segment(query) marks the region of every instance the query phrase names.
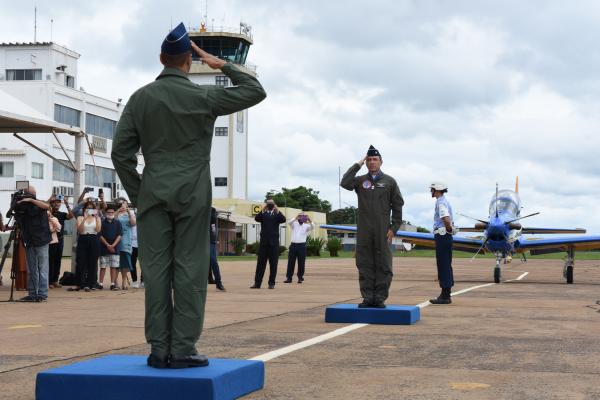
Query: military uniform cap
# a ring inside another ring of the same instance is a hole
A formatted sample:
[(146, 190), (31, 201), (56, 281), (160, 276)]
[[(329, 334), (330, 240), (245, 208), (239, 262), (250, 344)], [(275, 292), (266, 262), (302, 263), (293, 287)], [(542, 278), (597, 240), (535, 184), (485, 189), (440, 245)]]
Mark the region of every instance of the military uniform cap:
[(161, 53), (169, 55), (177, 55), (185, 53), (191, 50), (191, 42), (186, 29), (183, 23), (180, 23), (167, 35), (163, 42), (161, 46)]
[(379, 156), (381, 159), (381, 155), (377, 149), (372, 145), (371, 144), (368, 150), (367, 155), (369, 157), (375, 156)]

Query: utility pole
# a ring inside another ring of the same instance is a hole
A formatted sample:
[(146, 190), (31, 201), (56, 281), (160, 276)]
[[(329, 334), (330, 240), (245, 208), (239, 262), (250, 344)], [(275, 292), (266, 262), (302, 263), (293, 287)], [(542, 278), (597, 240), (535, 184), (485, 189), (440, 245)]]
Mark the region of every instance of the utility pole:
[(337, 208), (341, 209), (342, 208), (341, 193), (341, 185), (340, 187), (341, 181), (341, 168), (342, 167), (338, 166), (338, 185), (339, 207)]

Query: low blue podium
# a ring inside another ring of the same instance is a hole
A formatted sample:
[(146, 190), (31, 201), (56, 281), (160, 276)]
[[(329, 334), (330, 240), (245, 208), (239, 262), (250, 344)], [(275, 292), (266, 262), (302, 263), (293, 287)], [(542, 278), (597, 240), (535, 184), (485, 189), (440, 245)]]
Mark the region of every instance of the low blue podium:
[(359, 308), (357, 304), (337, 304), (326, 307), (325, 322), (332, 323), (363, 323), (374, 324), (397, 325), (411, 325), (420, 320), (420, 309), (416, 306), (392, 305), (387, 305), (386, 308)]
[(175, 399), (174, 400), (209, 399), (213, 400), (234, 399), (263, 388), (265, 374), (264, 363), (260, 361), (229, 359), (209, 359), (209, 366), (205, 367), (180, 369), (155, 369), (146, 365), (146, 356), (110, 355), (40, 372), (36, 377), (36, 400), (58, 399), (63, 400), (74, 400), (78, 399), (103, 400), (115, 399), (130, 400), (136, 399), (153, 400)]

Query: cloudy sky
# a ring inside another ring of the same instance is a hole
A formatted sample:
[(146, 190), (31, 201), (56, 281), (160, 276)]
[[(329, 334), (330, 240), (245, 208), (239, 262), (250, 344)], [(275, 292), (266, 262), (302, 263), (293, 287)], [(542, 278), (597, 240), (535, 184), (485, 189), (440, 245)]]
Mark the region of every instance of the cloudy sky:
[[(383, 170), (397, 179), (405, 199), (405, 219), (429, 227), (434, 205), (427, 188), (432, 179), (448, 182), (454, 210), (479, 218), (487, 217), (487, 209), (497, 181), (501, 188), (512, 188), (518, 174), (524, 213), (542, 212), (529, 220), (529, 226), (587, 227), (589, 232), (600, 233), (600, 136), (600, 4), (596, 1), (378, 1), (318, 1), (208, 1), (208, 25), (237, 27), (241, 19), (253, 26), (254, 43), (248, 60), (255, 64), (269, 97), (250, 112), (250, 198), (261, 199), (270, 188), (310, 186), (338, 208), (338, 166), (344, 171), (363, 155), (371, 143), (381, 150), (384, 161)], [(50, 40), (50, 19), (54, 20), (51, 39), (80, 53), (79, 82), (87, 91), (111, 99), (126, 98), (137, 88), (153, 79), (161, 69), (157, 61), (161, 41), (173, 21), (198, 27), (206, 11), (206, 1), (105, 0), (101, 1), (38, 0), (38, 40)], [(33, 0), (4, 3), (0, 17), (0, 42), (33, 40)], [(341, 205), (356, 204), (355, 193), (342, 191)], [(467, 219), (457, 219), (460, 224), (471, 224)]]

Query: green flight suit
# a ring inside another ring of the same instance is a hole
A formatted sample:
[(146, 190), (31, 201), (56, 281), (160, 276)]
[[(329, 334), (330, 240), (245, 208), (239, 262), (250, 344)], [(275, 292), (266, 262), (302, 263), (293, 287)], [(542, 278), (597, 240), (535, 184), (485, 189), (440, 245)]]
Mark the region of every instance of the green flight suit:
[[(214, 125), (217, 116), (226, 115), (251, 107), (264, 99), (267, 95), (257, 79), (229, 63), (221, 69), (234, 86), (228, 87), (193, 84), (185, 73), (175, 68), (165, 68), (155, 81), (139, 89), (131, 96), (118, 123), (111, 154), (115, 168), (132, 202), (137, 204), (138, 212), (139, 256), (145, 284), (145, 334), (154, 355), (161, 357), (171, 354), (178, 357), (196, 354), (195, 346), (201, 334), (204, 318), (209, 262), (209, 230), (212, 195), (211, 177), (209, 165)], [(141, 177), (136, 170), (140, 148), (146, 164)]]
[(392, 268), (392, 253), (386, 236), (389, 228), (395, 233), (400, 227), (402, 220), (402, 209), (404, 201), (396, 181), (391, 177), (382, 173), (374, 180), (370, 174), (355, 176), (362, 167), (356, 162), (343, 176), (340, 185), (347, 190), (353, 190), (357, 193), (358, 205), (356, 244), (356, 263), (359, 273), (359, 283), (362, 297), (368, 302), (374, 303), (383, 302), (387, 299), (393, 275)]

